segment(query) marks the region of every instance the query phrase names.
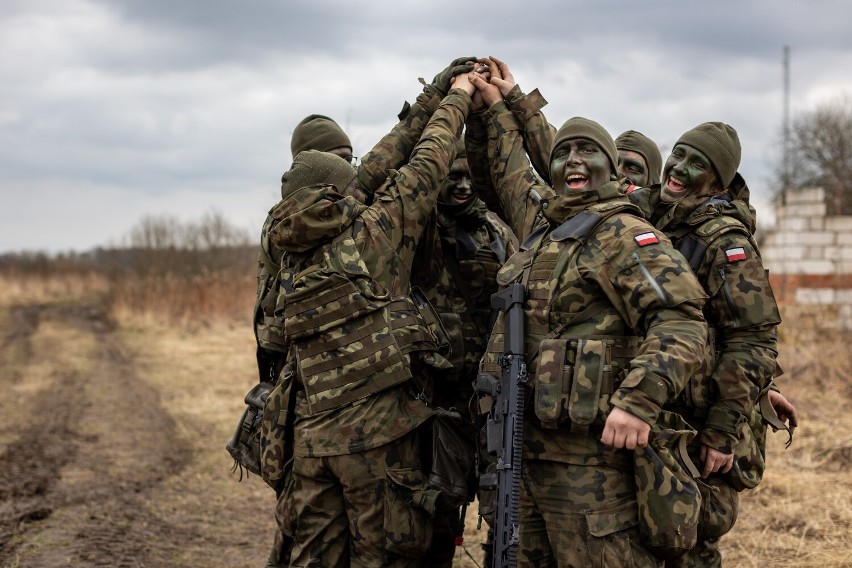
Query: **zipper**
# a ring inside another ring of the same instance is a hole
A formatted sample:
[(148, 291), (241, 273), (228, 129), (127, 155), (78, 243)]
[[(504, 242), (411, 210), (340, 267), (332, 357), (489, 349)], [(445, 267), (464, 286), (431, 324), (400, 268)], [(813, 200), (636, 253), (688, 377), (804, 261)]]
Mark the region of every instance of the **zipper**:
[(724, 297), (732, 318), (734, 327), (739, 327), (738, 311), (734, 302), (728, 280), (726, 271), (724, 267), (720, 267), (718, 270), (723, 282), (722, 288)]
[(639, 268), (651, 287), (656, 293), (660, 299), (665, 305), (669, 305), (671, 301), (670, 295), (664, 290), (656, 280), (642, 261), (637, 253), (631, 253), (631, 258), (638, 263)]

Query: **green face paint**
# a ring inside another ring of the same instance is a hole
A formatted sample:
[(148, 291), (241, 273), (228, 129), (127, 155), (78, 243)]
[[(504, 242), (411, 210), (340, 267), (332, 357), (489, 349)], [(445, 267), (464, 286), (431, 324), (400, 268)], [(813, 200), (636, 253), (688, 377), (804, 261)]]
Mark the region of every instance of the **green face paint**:
[(550, 168), (550, 174), (554, 190), (558, 193), (566, 194), (571, 192), (592, 190), (602, 185), (610, 180), (610, 160), (597, 143), (585, 138), (571, 138), (560, 143), (553, 153)]
[(690, 146), (683, 144), (677, 144), (664, 164), (661, 192), (662, 201), (671, 203), (688, 196), (714, 195), (720, 187), (718, 176), (709, 159), (705, 154)]

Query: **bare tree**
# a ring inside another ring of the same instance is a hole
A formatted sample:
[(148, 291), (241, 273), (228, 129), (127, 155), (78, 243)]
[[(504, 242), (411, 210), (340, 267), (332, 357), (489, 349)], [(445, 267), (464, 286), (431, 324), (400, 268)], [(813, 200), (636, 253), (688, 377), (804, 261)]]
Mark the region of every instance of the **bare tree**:
[(791, 187), (820, 186), (825, 190), (829, 215), (852, 214), (852, 98), (847, 93), (796, 117), (792, 123), (789, 159), (790, 163), (786, 165)]

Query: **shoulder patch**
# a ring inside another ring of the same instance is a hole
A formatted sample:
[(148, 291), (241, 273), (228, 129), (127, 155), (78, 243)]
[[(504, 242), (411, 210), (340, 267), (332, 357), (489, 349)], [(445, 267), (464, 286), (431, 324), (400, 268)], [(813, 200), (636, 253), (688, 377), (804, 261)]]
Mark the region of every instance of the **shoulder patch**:
[(634, 236), (634, 239), (639, 246), (642, 247), (653, 244), (659, 243), (659, 240), (657, 236), (654, 232), (647, 232)]
[(747, 259), (747, 255), (743, 247), (735, 247), (737, 248), (727, 249), (725, 252), (727, 260), (730, 263), (736, 262)]

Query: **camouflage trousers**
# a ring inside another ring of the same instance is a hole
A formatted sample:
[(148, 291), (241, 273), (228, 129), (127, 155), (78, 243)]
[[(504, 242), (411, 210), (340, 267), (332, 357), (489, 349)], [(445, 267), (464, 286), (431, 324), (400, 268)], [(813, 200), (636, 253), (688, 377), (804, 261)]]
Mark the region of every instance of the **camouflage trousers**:
[(432, 532), (431, 515), (434, 511), (435, 496), (425, 489), (425, 477), (421, 471), (418, 433), (414, 431), (397, 440), (371, 450), (341, 456), (295, 458), (293, 472), (293, 524), (294, 542), (290, 565), (294, 567), (399, 567), (418, 566), (420, 559), (430, 544)]
[(294, 508), (292, 492), (293, 488), (292, 460), (285, 465), (284, 481), (277, 496), (275, 512), (276, 526), (272, 549), (268, 558), (265, 568), (285, 568), (289, 566), (291, 553), (293, 544)]
[(587, 466), (539, 460), (525, 460), (523, 464), (523, 482), (520, 507), (520, 544), (518, 555), (518, 567), (580, 567), (584, 568), (607, 567), (659, 567), (663, 564), (640, 544), (636, 492), (632, 469), (621, 470), (605, 466)]
[(738, 516), (739, 500), (737, 491), (719, 475), (711, 475), (704, 484), (698, 484), (702, 495), (702, 507), (698, 530), (698, 541), (696, 546), (679, 559), (666, 562), (666, 568), (720, 568), (722, 564), (722, 557), (719, 548), (721, 537), (728, 533), (733, 527)]

